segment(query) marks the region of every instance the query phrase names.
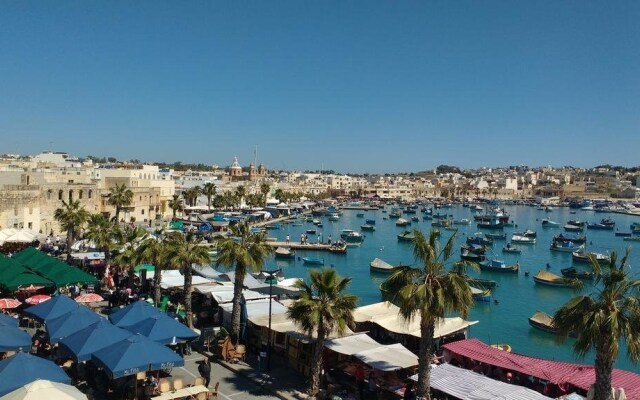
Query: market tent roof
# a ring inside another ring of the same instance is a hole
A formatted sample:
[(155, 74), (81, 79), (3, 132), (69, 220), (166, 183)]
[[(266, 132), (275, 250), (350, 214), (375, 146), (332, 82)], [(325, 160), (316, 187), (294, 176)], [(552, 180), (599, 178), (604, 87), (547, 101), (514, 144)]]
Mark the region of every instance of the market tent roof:
[[(309, 341), (309, 336), (297, 325), (291, 320), (288, 317), (284, 311), (278, 313), (274, 312), (271, 317), (271, 327), (272, 331), (285, 334), (303, 341)], [(269, 324), (269, 317), (268, 312), (262, 315), (256, 316), (249, 315), (249, 321), (255, 325), (264, 328), (268, 328)], [(341, 337), (335, 331), (328, 334), (328, 339), (339, 337)], [(352, 335), (353, 333), (348, 327), (345, 332), (345, 335)], [(316, 336), (315, 332), (312, 332), (312, 340)], [(274, 301), (272, 305), (278, 304), (282, 307), (285, 307)]]
[(65, 286), (74, 283), (94, 284), (98, 282), (97, 278), (79, 269), (50, 256), (33, 248), (28, 248), (16, 254), (16, 259), (29, 269), (36, 272), (42, 276), (50, 280), (59, 286)]
[(0, 283), (3, 278), (8, 278), (16, 275), (23, 272), (29, 271), (17, 261), (12, 258), (8, 257), (1, 253), (0, 254)]
[[(253, 318), (269, 315), (269, 307), (270, 299), (259, 299), (259, 300), (246, 301), (247, 315), (250, 321)], [(271, 303), (271, 312), (272, 316), (275, 314), (282, 314), (287, 311), (286, 307), (277, 302), (272, 300)], [(233, 304), (231, 303), (225, 303), (220, 305), (223, 311), (230, 314), (232, 310)]]
[(47, 321), (46, 328), (50, 343), (57, 343), (63, 338), (77, 332), (102, 319), (99, 315), (88, 308), (84, 306), (79, 306), (76, 310), (52, 320)]
[(112, 344), (131, 336), (132, 333), (124, 329), (115, 326), (105, 319), (102, 319), (62, 339), (59, 343), (60, 348), (62, 352), (70, 354), (78, 362), (86, 361), (90, 359), (92, 354)]
[[(430, 381), (431, 387), (435, 389), (460, 399), (479, 400), (539, 400), (552, 399), (535, 391), (522, 386), (514, 385), (492, 379), (472, 371), (454, 366), (450, 364), (445, 363), (431, 368), (431, 376)], [(417, 381), (417, 374), (411, 378)]]
[[(209, 287), (207, 294), (211, 295), (214, 300), (219, 304), (230, 303), (233, 298), (233, 286), (222, 285), (218, 285), (213, 287)], [(261, 299), (268, 299), (270, 296), (246, 289), (243, 289), (242, 293), (246, 301), (249, 301)]]
[(74, 267), (69, 267), (68, 269), (49, 274), (44, 275), (51, 280), (59, 286), (64, 286), (76, 283), (83, 284), (95, 284), (100, 281), (94, 276)]
[(356, 353), (374, 348), (381, 345), (379, 343), (365, 333), (357, 333), (357, 334), (329, 340), (325, 341), (325, 347), (336, 352), (347, 355), (352, 355)]
[(24, 230), (20, 230), (12, 235), (5, 238), (4, 241), (5, 242), (30, 243), (35, 241), (38, 240), (38, 235), (34, 235), (34, 234), (28, 231)]
[(139, 300), (123, 308), (108, 316), (109, 320), (115, 325), (121, 327), (129, 326), (162, 312), (159, 309), (143, 300)]
[(93, 354), (92, 359), (99, 365), (105, 368), (111, 377), (116, 378), (135, 374), (143, 371), (156, 370), (184, 365), (184, 360), (173, 351), (167, 347), (138, 334), (113, 344)]
[[(570, 384), (586, 391), (595, 381), (595, 373), (593, 365), (576, 364), (542, 359), (503, 351), (492, 347), (476, 339), (468, 339), (449, 343), (443, 346), (446, 351), (484, 363), (515, 371), (560, 385)], [(612, 375), (612, 388), (624, 388), (628, 398), (640, 398), (640, 375), (629, 371), (614, 369)]]
[(0, 314), (0, 326), (4, 325), (5, 326), (10, 326), (17, 327), (19, 323), (19, 322), (18, 318), (15, 318), (11, 316), (1, 313)]
[(32, 272), (26, 271), (25, 271), (10, 277), (4, 277), (0, 280), (0, 284), (8, 290), (10, 291), (14, 291), (22, 287), (35, 286), (40, 286), (49, 287), (55, 285), (52, 281)]
[[(378, 325), (384, 329), (396, 333), (421, 337), (420, 330), (420, 317), (418, 316), (411, 321), (404, 320), (400, 314), (398, 307), (388, 302), (383, 302), (357, 308), (354, 312), (354, 318), (355, 322), (370, 322)], [(479, 322), (477, 321), (468, 321), (458, 317), (442, 319), (436, 326), (434, 333), (434, 338), (438, 338), (459, 331)]]
[(0, 397), (31, 382), (38, 379), (45, 379), (56, 382), (70, 384), (71, 380), (64, 370), (51, 361), (26, 353), (21, 352), (4, 360), (0, 361)]
[(375, 369), (383, 371), (393, 371), (413, 367), (418, 365), (418, 357), (402, 345), (398, 343), (397, 344), (383, 345), (353, 354), (353, 356)]
[(79, 304), (67, 296), (63, 295), (59, 295), (51, 298), (51, 299), (36, 305), (30, 307), (24, 310), (24, 313), (44, 322), (50, 321), (73, 311), (80, 307)]
[(86, 400), (87, 396), (74, 386), (64, 384), (47, 380), (38, 379), (23, 386), (9, 393), (2, 397), (2, 400), (39, 400), (43, 399), (54, 400)]
[(14, 228), (8, 228), (0, 230), (0, 241), (4, 241), (7, 237), (9, 237), (17, 232), (18, 230)]
[(214, 280), (227, 281), (227, 277), (220, 277), (224, 274), (216, 270), (210, 266), (193, 266), (192, 269), (194, 273), (203, 277)]
[[(167, 289), (184, 286), (184, 277), (179, 271), (175, 270), (162, 271), (162, 277), (160, 285), (162, 289)], [(197, 275), (192, 275), (192, 285), (208, 284), (213, 282), (211, 280)], [(147, 278), (153, 277), (153, 273), (148, 273)]]
[(23, 263), (33, 258), (39, 258), (43, 255), (47, 256), (46, 255), (37, 249), (33, 247), (28, 247), (14, 254), (12, 258), (18, 261)]
[(30, 350), (31, 346), (31, 336), (25, 331), (14, 326), (0, 325), (0, 352)]
[(134, 334), (140, 334), (148, 338), (161, 344), (168, 344), (192, 340), (197, 338), (199, 334), (173, 318), (169, 317), (166, 313), (158, 313), (134, 324), (125, 327), (125, 329)]

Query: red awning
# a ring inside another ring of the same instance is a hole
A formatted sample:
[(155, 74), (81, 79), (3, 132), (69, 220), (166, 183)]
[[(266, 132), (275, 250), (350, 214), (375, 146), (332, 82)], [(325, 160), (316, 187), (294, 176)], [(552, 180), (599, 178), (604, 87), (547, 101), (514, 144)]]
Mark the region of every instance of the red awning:
[[(595, 372), (593, 366), (548, 360), (507, 352), (492, 347), (476, 339), (468, 339), (447, 344), (442, 347), (453, 354), (469, 358), (476, 361), (532, 376), (562, 386), (569, 385), (586, 390), (595, 382)], [(640, 399), (640, 374), (622, 370), (614, 369), (612, 377), (612, 388), (624, 388), (628, 399)]]

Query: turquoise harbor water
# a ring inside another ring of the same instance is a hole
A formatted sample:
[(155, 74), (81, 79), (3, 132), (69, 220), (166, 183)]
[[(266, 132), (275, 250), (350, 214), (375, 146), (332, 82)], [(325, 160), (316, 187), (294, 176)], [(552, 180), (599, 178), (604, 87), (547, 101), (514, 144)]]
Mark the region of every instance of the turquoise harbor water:
[[(504, 260), (509, 264), (519, 261), (521, 268), (519, 275), (485, 272), (472, 274), (497, 281), (498, 285), (493, 292), (494, 298), (499, 300), (499, 304), (475, 302), (469, 318), (480, 322), (471, 327), (471, 336), (488, 343), (502, 342), (511, 344), (514, 352), (563, 361), (578, 361), (571, 351), (570, 340), (562, 344), (555, 343), (554, 336), (530, 328), (527, 319), (539, 309), (551, 314), (574, 294), (571, 289), (544, 287), (535, 284), (532, 277), (549, 263), (551, 267), (550, 271), (560, 276), (560, 269), (572, 265), (571, 253), (550, 252), (549, 247), (553, 235), (563, 232), (562, 226), (567, 220), (576, 219), (595, 223), (608, 216), (616, 222), (616, 230), (629, 231), (629, 225), (640, 220), (633, 216), (577, 210), (575, 215), (567, 208), (560, 208), (547, 212), (526, 206), (505, 206), (516, 226), (504, 229), (509, 240), (512, 232), (529, 228), (538, 232), (536, 245), (518, 245), (522, 250), (522, 254), (503, 254), (501, 249), (505, 241), (494, 241), (493, 252), (487, 251), (487, 257), (496, 257)], [(357, 217), (358, 211), (346, 210), (338, 221), (329, 221), (327, 217), (320, 217), (324, 226), (318, 229), (325, 242), (330, 234), (333, 240), (337, 240), (342, 229), (348, 228), (360, 231), (360, 226), (368, 219), (376, 219), (376, 232), (361, 232), (366, 238), (359, 247), (349, 247), (347, 254), (342, 255), (325, 252), (298, 251), (296, 260), (269, 260), (268, 266), (282, 268), (286, 277), (306, 277), (311, 266), (306, 266), (297, 258), (303, 256), (324, 258), (326, 267), (333, 266), (342, 276), (351, 276), (353, 281), (348, 291), (359, 296), (359, 305), (365, 305), (381, 301), (378, 285), (386, 278), (384, 274), (370, 273), (369, 262), (377, 257), (395, 265), (400, 263), (409, 264), (414, 263), (411, 243), (398, 242), (396, 235), (402, 232), (405, 228), (395, 227), (395, 222), (380, 210), (365, 212), (365, 217)], [(621, 253), (628, 246), (632, 247), (630, 263), (633, 273), (640, 267), (640, 243), (623, 241), (622, 237), (616, 237), (612, 231), (585, 230), (587, 237), (587, 250), (601, 252), (615, 250)], [(312, 223), (302, 221), (302, 226), (283, 225), (282, 229), (267, 231), (268, 236), (284, 240), (288, 234), (294, 242), (305, 230), (315, 228)], [(458, 226), (458, 244), (453, 260), (459, 260), (459, 247), (465, 240), (467, 236), (479, 231), (474, 221), (470, 226)], [(471, 209), (459, 205), (439, 212), (453, 215), (455, 219), (465, 218), (472, 219), (473, 213)], [(615, 367), (640, 372), (640, 367), (632, 365), (626, 358), (625, 348)], [(426, 233), (430, 230), (432, 221), (422, 221), (420, 210), (415, 214), (421, 221), (412, 223), (411, 229), (419, 229)], [(545, 217), (562, 224), (557, 228), (542, 228), (541, 221)], [(442, 244), (453, 232), (442, 230)], [(592, 284), (585, 283), (585, 294), (594, 291)], [(593, 357), (589, 355), (583, 362), (592, 363)], [(309, 241), (316, 242), (318, 237), (310, 235)], [(525, 278), (524, 271), (530, 271), (530, 276)], [(410, 215), (402, 218), (409, 219)]]

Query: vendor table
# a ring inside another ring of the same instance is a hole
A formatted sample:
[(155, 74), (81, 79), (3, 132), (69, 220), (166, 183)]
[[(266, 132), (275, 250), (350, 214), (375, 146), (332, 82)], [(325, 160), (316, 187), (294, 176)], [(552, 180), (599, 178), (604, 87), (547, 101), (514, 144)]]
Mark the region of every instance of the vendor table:
[(151, 399), (164, 400), (169, 400), (182, 398), (194, 396), (194, 397), (201, 393), (210, 391), (206, 386), (202, 385), (196, 385), (198, 386), (187, 387), (174, 391), (166, 392), (159, 395), (151, 398)]

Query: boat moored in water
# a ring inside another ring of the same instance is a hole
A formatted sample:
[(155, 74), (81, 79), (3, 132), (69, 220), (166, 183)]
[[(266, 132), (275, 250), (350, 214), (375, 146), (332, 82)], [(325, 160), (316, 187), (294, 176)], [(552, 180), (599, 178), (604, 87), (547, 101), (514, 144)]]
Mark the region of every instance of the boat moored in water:
[(595, 277), (594, 276), (593, 272), (587, 271), (578, 271), (577, 268), (573, 267), (569, 267), (567, 268), (561, 269), (561, 274), (566, 277), (568, 278), (572, 278), (586, 280), (591, 280)]
[(551, 244), (550, 249), (552, 251), (565, 252), (572, 253), (576, 251), (580, 251), (584, 249), (584, 245), (577, 245), (572, 242), (569, 241), (565, 242), (561, 242), (553, 240)]
[(484, 271), (498, 272), (509, 273), (518, 273), (519, 269), (519, 264), (517, 263), (510, 265), (506, 265), (506, 263), (501, 260), (492, 259), (487, 261), (479, 262), (480, 269)]
[(275, 256), (276, 258), (287, 259), (294, 259), (296, 254), (295, 250), (293, 249), (282, 247), (278, 247), (275, 251)]
[(506, 245), (502, 247), (502, 252), (505, 253), (512, 253), (517, 254), (521, 253), (521, 249), (509, 243), (506, 244)]
[(523, 236), (515, 234), (511, 236), (511, 241), (512, 243), (525, 244), (535, 244), (536, 242), (536, 238), (534, 237)]
[(352, 243), (359, 243), (363, 241), (364, 237), (358, 232), (351, 229), (343, 229), (340, 234), (341, 239), (343, 239), (347, 244)]
[(415, 238), (415, 234), (411, 231), (405, 231), (400, 234), (397, 235), (397, 239), (400, 241), (413, 241)]
[(304, 264), (311, 265), (324, 265), (324, 258), (319, 258), (303, 257), (302, 259)]
[(575, 262), (591, 263), (589, 255), (593, 255), (598, 262), (610, 262), (610, 257), (606, 255), (601, 253), (592, 252), (586, 253), (583, 248), (582, 251), (577, 251), (572, 253), (572, 260)]
[(375, 231), (375, 225), (365, 224), (360, 226), (361, 230), (366, 231)]
[(533, 277), (535, 283), (542, 285), (563, 288), (568, 288), (572, 287), (572, 283), (571, 279), (562, 277), (547, 271), (541, 270)]

